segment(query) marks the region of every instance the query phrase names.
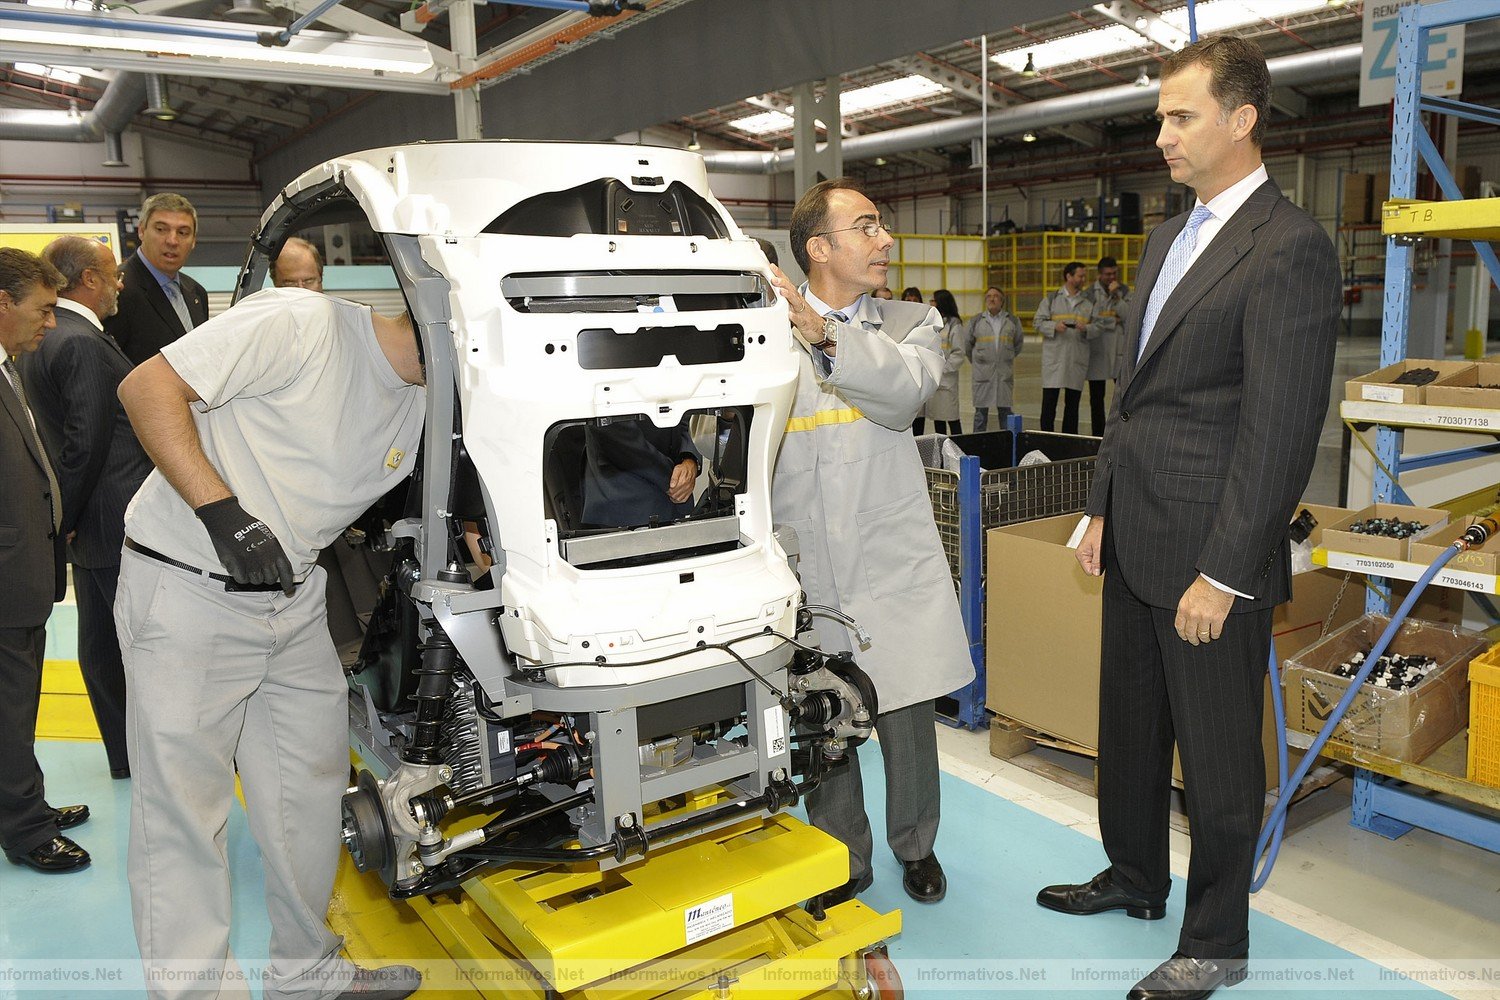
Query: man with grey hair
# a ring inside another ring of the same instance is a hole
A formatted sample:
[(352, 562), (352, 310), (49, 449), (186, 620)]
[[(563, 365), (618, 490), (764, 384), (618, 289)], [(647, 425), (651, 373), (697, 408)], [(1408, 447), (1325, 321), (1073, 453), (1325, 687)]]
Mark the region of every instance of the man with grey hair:
[(316, 245), (305, 239), (293, 236), (287, 239), (272, 265), (272, 280), (276, 288), (299, 287), (319, 292), (323, 291), (323, 276), (324, 264), (322, 256)]
[(140, 248), (124, 265), (125, 288), (121, 294), (117, 313), (104, 326), (133, 364), (140, 364), (208, 318), (208, 298), (204, 287), (181, 271), (196, 245), (198, 218), (193, 204), (179, 194), (164, 192), (148, 197), (141, 207), (139, 227)]
[(100, 731), (112, 776), (122, 779), (130, 776), (125, 740), (125, 679), (113, 614), (121, 557), (125, 508), (153, 466), (138, 441), (115, 393), (133, 365), (104, 330), (103, 320), (115, 314), (123, 280), (112, 248), (96, 240), (63, 235), (44, 248), (43, 255), (67, 280), (57, 299), (56, 328), (35, 352), (25, 358), (22, 370), (40, 433), (53, 458), (63, 498), (62, 531), (67, 541), (78, 611), (78, 656), (84, 682)]
[(42, 772), (34, 752), (47, 622), (53, 604), (64, 596), (66, 582), (60, 529), (62, 508), (54, 468), (37, 434), (24, 383), (13, 358), (36, 350), (54, 326), (53, 310), (62, 279), (51, 265), (24, 250), (0, 247), (0, 399), (0, 511), (0, 579), (7, 581), (0, 605), (0, 846), (10, 861), (46, 874), (75, 871), (89, 866), (90, 855), (61, 832), (89, 819), (87, 805), (51, 808), (46, 801)]

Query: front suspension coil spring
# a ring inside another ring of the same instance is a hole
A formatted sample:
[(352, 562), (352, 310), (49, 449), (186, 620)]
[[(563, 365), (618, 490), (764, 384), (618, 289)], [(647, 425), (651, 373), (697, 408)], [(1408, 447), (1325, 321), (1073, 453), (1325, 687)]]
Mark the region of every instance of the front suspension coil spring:
[(403, 756), (408, 763), (426, 765), (442, 763), (442, 756), (438, 747), (440, 734), (458, 657), (455, 646), (435, 618), (423, 622), (428, 631), (428, 639), (419, 647), (422, 662), (413, 672), (418, 678), (418, 686), (413, 698), (417, 705), (413, 737)]

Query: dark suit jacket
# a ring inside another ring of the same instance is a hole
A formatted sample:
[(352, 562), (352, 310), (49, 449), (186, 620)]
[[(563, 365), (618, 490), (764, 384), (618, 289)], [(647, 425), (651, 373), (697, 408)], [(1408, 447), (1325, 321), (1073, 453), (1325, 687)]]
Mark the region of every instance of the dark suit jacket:
[(61, 536), (53, 532), (50, 492), (38, 439), (16, 393), (0, 373), (0, 489), (0, 580), (4, 580), (5, 596), (0, 602), (0, 628), (32, 628), (44, 625), (54, 602), (62, 598), (66, 587)]
[[(105, 321), (105, 328), (133, 364), (138, 365), (159, 352), (161, 348), (183, 336), (185, 331), (179, 318), (157, 281), (136, 253), (123, 265), (124, 287), (120, 295), (118, 313)], [(179, 271), (179, 282), (189, 313), (196, 327), (209, 319), (208, 296), (203, 286)]]
[(153, 466), (136, 437), (116, 393), (120, 383), (133, 366), (113, 340), (76, 313), (60, 306), (56, 311), (57, 328), (49, 332), (36, 352), (22, 357), (21, 368), (31, 406), (54, 466), (63, 496), (63, 534), (77, 533), (68, 550), (74, 564), (93, 569), (119, 565), (123, 540), (125, 508)]
[(700, 471), (704, 463), (688, 431), (686, 419), (676, 427), (659, 428), (645, 419), (617, 421), (605, 426), (589, 426), (585, 432), (586, 456), (583, 485), (584, 521), (593, 526), (630, 527), (648, 524), (653, 517), (665, 524), (692, 513), (692, 500), (674, 505), (667, 493), (672, 471), (683, 458), (692, 457)]
[(1163, 307), (1139, 364), (1136, 360), (1142, 317), (1167, 251), (1188, 220), (1184, 213), (1153, 230), (1143, 250), (1133, 308), (1125, 329), (1122, 370), (1086, 511), (1093, 515), (1107, 514), (1119, 571), (1136, 596), (1155, 607), (1174, 608), (1198, 572), (1256, 599), (1236, 598), (1233, 612), (1269, 608), (1290, 598), (1287, 526), (1308, 480), (1327, 407), (1340, 306), (1340, 280), (1334, 248), (1324, 229), (1268, 181), (1251, 195), (1188, 270)]

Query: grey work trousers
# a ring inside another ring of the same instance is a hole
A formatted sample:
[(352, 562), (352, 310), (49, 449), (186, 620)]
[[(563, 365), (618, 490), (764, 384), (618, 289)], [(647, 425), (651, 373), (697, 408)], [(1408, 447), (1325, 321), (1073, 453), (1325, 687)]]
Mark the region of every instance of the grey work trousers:
[[(885, 770), (887, 843), (899, 861), (917, 861), (932, 853), (939, 822), (939, 773), (933, 701), (929, 700), (876, 716), (876, 728)], [(864, 805), (863, 786), (856, 751), (849, 749), (847, 765), (830, 770), (807, 798), (808, 816), (814, 826), (836, 837), (848, 847), (850, 855), (850, 879), (865, 889), (871, 882), (872, 833)]]
[(340, 848), (340, 797), (348, 781), (347, 688), (327, 627), (324, 571), (316, 568), (291, 599), (280, 593), (228, 593), (220, 583), (125, 550), (115, 610), (127, 681), (127, 744), (133, 776), (130, 842), (127, 863), (136, 933), (152, 998), (248, 997), (248, 986), (230, 951), (231, 888), (227, 857), (227, 829), (238, 765), (251, 831), (262, 856), (271, 935), (264, 985), (265, 1000), (322, 1000), (347, 990), (355, 967), (339, 955), (343, 940), (328, 929), (325, 920)]

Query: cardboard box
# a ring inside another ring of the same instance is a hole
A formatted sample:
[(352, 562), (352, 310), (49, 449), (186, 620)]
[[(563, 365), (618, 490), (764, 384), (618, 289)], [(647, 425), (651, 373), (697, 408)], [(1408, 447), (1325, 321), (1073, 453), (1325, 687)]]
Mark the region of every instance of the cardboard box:
[[(1334, 738), (1380, 756), (1417, 764), (1454, 736), (1468, 722), (1468, 661), (1489, 645), (1481, 635), (1458, 627), (1409, 618), (1403, 623), (1387, 650), (1395, 654), (1432, 656), (1439, 666), (1414, 688), (1398, 692), (1363, 684), (1334, 733)], [(1357, 652), (1369, 652), (1389, 623), (1388, 615), (1365, 615), (1288, 659), (1283, 677), (1289, 727), (1311, 735), (1317, 734), (1349, 687), (1350, 680), (1330, 672)]]
[[(987, 706), (996, 713), (1089, 750), (1098, 749), (1099, 656), (1101, 637), (1102, 579), (1084, 574), (1066, 543), (1078, 521), (1077, 513), (994, 528), (989, 532), (987, 590)], [(1321, 633), (1330, 610), (1334, 610), (1333, 627), (1355, 619), (1363, 612), (1363, 588), (1355, 576), (1346, 588), (1343, 573), (1319, 569), (1293, 577), (1294, 600), (1275, 609), (1273, 633), (1280, 655), (1314, 641)], [(1263, 718), (1268, 788), (1276, 785), (1276, 744), (1268, 680)], [(1319, 522), (1311, 537), (1318, 544), (1323, 528), (1351, 513), (1343, 508), (1304, 504)], [(1180, 768), (1174, 765), (1174, 778), (1181, 779)], [(1300, 755), (1292, 753), (1293, 766)]]
[(1437, 381), (1461, 372), (1466, 368), (1474, 366), (1472, 362), (1419, 359), (1408, 359), (1346, 381), (1346, 400), (1415, 404), (1425, 403), (1425, 391), (1432, 383), (1425, 385), (1394, 384), (1396, 379), (1413, 369), (1434, 369), (1437, 373)]
[(1343, 197), (1341, 221), (1350, 224), (1363, 224), (1369, 222), (1371, 210), (1371, 194), (1373, 182), (1372, 175), (1356, 173), (1345, 173), (1343, 177)]
[[(1328, 527), (1321, 536), (1321, 544), (1327, 549), (1358, 554), (1386, 560), (1407, 560), (1410, 541), (1424, 538), (1447, 524), (1448, 512), (1435, 509), (1421, 508), (1389, 503), (1376, 503), (1344, 518)], [(1372, 518), (1398, 519), (1423, 523), (1427, 527), (1412, 538), (1395, 538), (1359, 533), (1348, 530), (1351, 525)]]
[(1426, 387), (1425, 401), (1427, 405), (1469, 407), (1488, 409), (1500, 409), (1500, 388), (1478, 388), (1482, 386), (1500, 386), (1500, 363), (1486, 362), (1469, 365), (1460, 371), (1444, 377)]
[[(1439, 557), (1446, 548), (1463, 535), (1466, 529), (1481, 519), (1471, 515), (1462, 518), (1410, 545), (1410, 561), (1428, 566)], [(1446, 564), (1445, 569), (1469, 572), (1493, 576), (1500, 575), (1500, 538), (1493, 536), (1483, 545), (1457, 554)]]

